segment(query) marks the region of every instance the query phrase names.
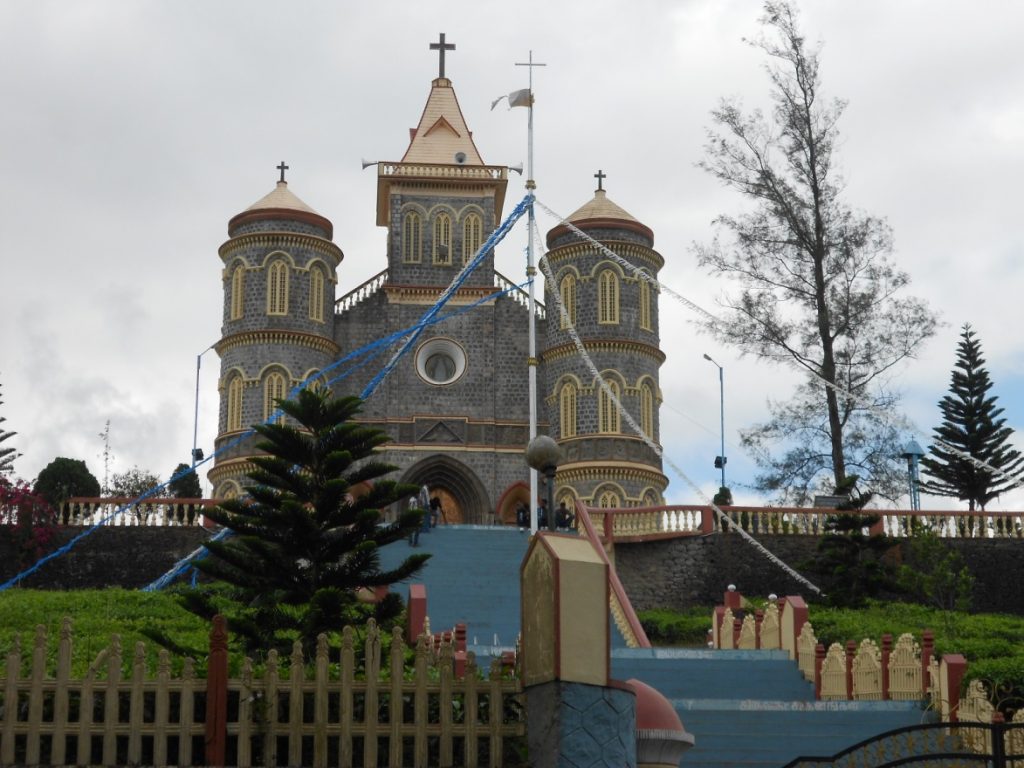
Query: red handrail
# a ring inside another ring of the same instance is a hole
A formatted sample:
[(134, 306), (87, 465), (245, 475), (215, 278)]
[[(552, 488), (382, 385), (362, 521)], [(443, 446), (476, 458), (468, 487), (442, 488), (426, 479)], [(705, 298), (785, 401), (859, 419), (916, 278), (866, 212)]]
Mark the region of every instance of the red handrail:
[(610, 589), (615, 596), (622, 610), (627, 623), (640, 648), (650, 648), (651, 644), (629, 599), (613, 565), (608, 558), (603, 545), (595, 530), (586, 506), (577, 500), (576, 505), (577, 524), (582, 526), (586, 536), (608, 567)]

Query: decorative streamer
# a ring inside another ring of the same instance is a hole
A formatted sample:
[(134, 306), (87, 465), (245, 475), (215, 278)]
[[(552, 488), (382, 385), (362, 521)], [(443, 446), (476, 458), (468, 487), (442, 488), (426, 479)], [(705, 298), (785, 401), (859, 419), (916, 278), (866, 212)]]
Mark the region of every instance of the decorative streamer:
[(483, 260), (485, 254), (504, 238), (518, 219), (528, 210), (533, 201), (533, 193), (528, 193), (517, 205), (510, 214), (479, 249), (471, 261), (465, 264), (449, 285), (441, 294), (437, 302), (423, 316), (417, 327), (404, 341), (402, 345), (385, 366), (371, 381), (363, 391), (362, 398), (367, 399), (394, 368), (398, 361), (412, 346), (422, 333), (423, 327), (432, 319)]
[[(191, 467), (174, 475), (165, 483), (159, 484), (133, 500), (120, 506), (108, 515), (86, 529), (56, 550), (44, 556), (27, 568), (0, 585), (0, 591), (4, 591), (16, 585), (52, 560), (67, 554), (81, 541), (131, 507), (148, 498), (154, 497), (176, 480), (198, 470), (202, 466), (213, 460), (219, 455), (237, 446), (256, 432), (250, 429)], [(418, 324), (399, 331), (355, 350), (319, 372), (318, 376), (349, 361), (371, 353), (368, 358), (327, 382), (328, 386), (341, 380), (371, 361), (386, 348), (416, 329), (445, 321), (528, 285), (528, 281), (484, 297), (466, 306), (442, 316), (436, 316), (425, 322), (421, 320)], [(288, 397), (294, 397), (301, 388), (308, 386), (309, 380), (305, 380), (291, 390)], [(264, 423), (270, 423), (281, 414), (276, 410)]]
[[(855, 394), (836, 383), (830, 382), (810, 369), (798, 368), (801, 373), (808, 374), (822, 385), (831, 389), (843, 397), (856, 403), (885, 422), (894, 421), (896, 425), (937, 445), (979, 468), (993, 473), (1004, 480), (1013, 481), (1017, 480), (1004, 471), (949, 444), (934, 435), (929, 435), (903, 414), (893, 415), (882, 410), (860, 395)], [(721, 325), (720, 318), (687, 299), (639, 268), (631, 264), (567, 220), (539, 201), (534, 201), (538, 206), (568, 228), (580, 238), (587, 241), (602, 253), (633, 273), (638, 279), (642, 279), (670, 295), (682, 304), (700, 315), (715, 326)]]
[[(602, 376), (587, 352), (585, 346), (571, 322), (558, 291), (551, 290), (551, 295), (560, 316), (563, 328), (568, 333), (582, 360), (605, 394), (614, 404), (619, 413), (631, 428), (657, 456), (665, 461), (672, 469), (691, 489), (705, 505), (710, 506), (719, 521), (725, 520), (732, 524), (732, 528), (772, 562), (783, 569), (795, 579), (820, 595), (821, 590), (805, 577), (771, 552), (721, 510), (712, 500), (708, 498), (694, 481), (662, 451), (661, 447), (649, 436), (645, 433), (621, 403)], [(549, 285), (555, 286), (554, 276), (551, 272), (546, 255), (538, 262)]]

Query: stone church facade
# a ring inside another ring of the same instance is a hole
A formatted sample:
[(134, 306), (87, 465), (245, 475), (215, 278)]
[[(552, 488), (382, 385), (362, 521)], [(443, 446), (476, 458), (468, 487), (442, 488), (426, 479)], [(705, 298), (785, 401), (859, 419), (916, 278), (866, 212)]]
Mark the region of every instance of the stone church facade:
[[(377, 225), (388, 229), (386, 265), (378, 275), (336, 300), (337, 286), (344, 283), (344, 251), (333, 241), (332, 223), (296, 197), (283, 175), (270, 193), (229, 221), (227, 241), (218, 249), (223, 265), (224, 310), (221, 340), (216, 345), (221, 361), (217, 456), (209, 477), (218, 498), (240, 494), (255, 447), (246, 430), (274, 414), (274, 401), (307, 379), (338, 394), (359, 394), (396, 351), (393, 345), (362, 366), (345, 364), (319, 375), (346, 354), (416, 324), (503, 219), (509, 168), (484, 164), (463, 117), (451, 82), (443, 73), (433, 81), (422, 115), (401, 161), (378, 163)], [(389, 433), (384, 458), (399, 468), (394, 478), (428, 487), (442, 499), (448, 521), (484, 524), (513, 521), (516, 504), (530, 500), (524, 450), (529, 438), (528, 309), (525, 293), (495, 270), (492, 250), (442, 310), (447, 319), (428, 327), (364, 404), (360, 419)], [(549, 293), (537, 312), (538, 431), (558, 439), (565, 455), (555, 480), (557, 500), (581, 499), (594, 506), (642, 506), (662, 504), (666, 481), (659, 458), (623, 420), (578, 353)], [(658, 443), (659, 368), (665, 357), (659, 349), (657, 290), (562, 224), (547, 234), (549, 264), (556, 278), (546, 291), (557, 290), (569, 309), (572, 322), (601, 375), (642, 429)], [(664, 262), (653, 248), (653, 233), (599, 190), (569, 220), (629, 263), (655, 277)], [(498, 296), (459, 314), (459, 310), (500, 292)]]

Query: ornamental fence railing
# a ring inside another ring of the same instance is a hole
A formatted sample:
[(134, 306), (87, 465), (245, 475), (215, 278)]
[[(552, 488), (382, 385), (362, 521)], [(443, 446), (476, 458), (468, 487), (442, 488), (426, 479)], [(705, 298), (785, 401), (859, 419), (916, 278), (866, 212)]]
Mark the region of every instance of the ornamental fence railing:
[(515, 764), (525, 730), (519, 678), (495, 659), (488, 670), (479, 670), (472, 652), (467, 654), (462, 674), (457, 673), (451, 641), (435, 645), (422, 635), (410, 650), (396, 631), (387, 650), (373, 621), (366, 626), (361, 655), (357, 653), (356, 630), (348, 626), (341, 635), (341, 650), (329, 651), (326, 636), (319, 637), (313, 660), (306, 659), (298, 642), (287, 661), (271, 650), (258, 666), (249, 658), (230, 660), (223, 618), (214, 619), (204, 678), (191, 658), (175, 664), (167, 650), (160, 650), (153, 670), (143, 642), (137, 644), (130, 659), (123, 659), (120, 640), (116, 634), (83, 675), (73, 676), (71, 619), (64, 620), (55, 650), (50, 648), (45, 627), (39, 626), (27, 657), (17, 638), (7, 655), (4, 678), (0, 680), (0, 765), (32, 765), (329, 766), (498, 766)]
[[(694, 505), (675, 505), (658, 507), (610, 508), (587, 507), (589, 514), (603, 540), (628, 542), (729, 532), (737, 527), (754, 535), (784, 535), (819, 536), (825, 533), (827, 519), (843, 512), (827, 508), (731, 506), (720, 507), (728, 519), (719, 520), (710, 506)], [(865, 510), (861, 514), (879, 517), (878, 522), (866, 530), (901, 538), (928, 529), (943, 538), (1024, 538), (1024, 512)]]
[(376, 294), (383, 286), (386, 282), (388, 278), (388, 270), (386, 268), (340, 298), (335, 303), (335, 313), (341, 313), (347, 311), (356, 305)]
[[(820, 700), (894, 700), (927, 701), (943, 722), (1000, 723), (1003, 717), (992, 702), (983, 683), (975, 679), (962, 691), (968, 664), (961, 654), (946, 654), (939, 660), (935, 653), (933, 632), (925, 629), (919, 641), (910, 633), (903, 633), (894, 642), (892, 634), (883, 634), (879, 643), (869, 637), (860, 641), (834, 642), (827, 648), (816, 637), (807, 606), (801, 596), (771, 597), (764, 608), (752, 608), (737, 590), (731, 589), (725, 593), (724, 603), (713, 610), (709, 646), (719, 649), (757, 650), (785, 650), (797, 665), (804, 678), (814, 686), (815, 697)], [(1024, 708), (1014, 714), (1013, 723), (1024, 723)], [(1024, 738), (1024, 731), (1015, 731), (1011, 739)]]
[[(711, 645), (718, 649), (763, 650), (779, 649), (787, 651), (805, 678), (814, 685), (815, 697), (822, 700), (923, 700), (938, 688), (938, 670), (934, 654), (934, 635), (929, 629), (923, 632), (920, 643), (909, 633), (903, 634), (894, 642), (891, 634), (882, 635), (880, 646), (874, 639), (850, 640), (844, 645), (834, 641), (826, 650), (815, 635), (806, 603), (798, 596), (770, 599), (764, 608), (749, 609), (739, 592), (730, 589), (725, 595), (725, 604), (715, 607), (712, 616)], [(952, 656), (947, 661), (955, 678), (953, 692), (957, 694), (967, 663), (960, 657)], [(943, 694), (948, 703), (949, 694)]]
[[(529, 309), (529, 296), (528, 292), (521, 288), (513, 281), (496, 271), (494, 273), (494, 287), (508, 294), (514, 300), (524, 308)], [(546, 311), (544, 304), (535, 299), (534, 304), (536, 317), (541, 320), (545, 319)]]
[(60, 525), (75, 526), (87, 526), (101, 523), (113, 526), (191, 526), (205, 524), (202, 515), (205, 508), (218, 505), (219, 501), (214, 499), (188, 498), (148, 498), (140, 502), (130, 497), (107, 497), (101, 498), (73, 497), (57, 506), (55, 522)]

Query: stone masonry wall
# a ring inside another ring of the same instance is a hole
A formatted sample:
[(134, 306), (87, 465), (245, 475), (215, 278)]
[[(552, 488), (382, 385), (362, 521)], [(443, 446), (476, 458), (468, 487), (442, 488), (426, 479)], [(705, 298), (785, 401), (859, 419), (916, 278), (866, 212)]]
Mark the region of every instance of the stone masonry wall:
[[(200, 527), (111, 527), (100, 528), (77, 544), (71, 551), (48, 562), (21, 583), (24, 588), (69, 590), (76, 589), (114, 587), (137, 589), (147, 585), (169, 571), (173, 565), (203, 544), (210, 536), (210, 532)], [(17, 555), (7, 538), (0, 538), (0, 577), (5, 581), (19, 572)], [(49, 550), (54, 551), (82, 532), (80, 527), (59, 528)]]
[[(639, 544), (617, 544), (615, 550), (616, 568), (636, 610), (662, 607), (678, 609), (698, 605), (710, 607), (719, 603), (728, 584), (735, 584), (742, 593), (764, 597), (773, 592), (780, 595), (799, 594), (810, 599), (812, 593), (737, 535), (715, 535), (683, 538)], [(1024, 542), (1017, 540), (967, 540), (947, 541), (960, 552), (976, 580), (972, 608), (977, 611), (999, 611), (1024, 614), (1024, 591), (1016, 588), (1016, 579), (1024, 570)], [(780, 559), (796, 567), (813, 556), (819, 539), (813, 537), (763, 535), (758, 540)]]

